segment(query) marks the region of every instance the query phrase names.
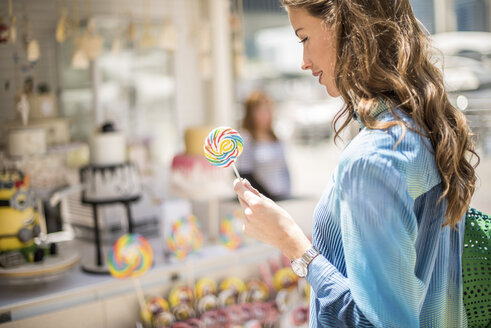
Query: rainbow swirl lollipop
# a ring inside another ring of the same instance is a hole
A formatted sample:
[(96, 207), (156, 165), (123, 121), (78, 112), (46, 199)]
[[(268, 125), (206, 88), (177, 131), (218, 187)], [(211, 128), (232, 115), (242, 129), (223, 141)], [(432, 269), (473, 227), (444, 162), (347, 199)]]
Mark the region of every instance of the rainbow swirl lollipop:
[(237, 131), (228, 127), (219, 127), (212, 130), (205, 139), (204, 146), (204, 153), (207, 160), (213, 165), (219, 167), (228, 167), (232, 165), (237, 176), (238, 174), (233, 162), (239, 157), (243, 149), (243, 139)]
[(172, 224), (172, 228), (167, 239), (167, 245), (170, 252), (178, 259), (184, 259), (189, 254), (194, 252), (202, 247), (204, 237), (196, 217), (193, 215), (188, 215), (190, 216), (180, 218)]
[(242, 245), (243, 241), (243, 224), (241, 220), (241, 212), (237, 210), (233, 213), (227, 214), (225, 218), (223, 218), (220, 224), (220, 240), (224, 246), (230, 249), (237, 249)]
[(151, 267), (153, 260), (153, 252), (149, 243), (145, 238), (138, 234), (125, 234), (119, 238), (110, 250), (109, 255), (108, 263), (110, 274), (119, 279), (125, 279), (131, 277), (137, 277), (142, 275)]

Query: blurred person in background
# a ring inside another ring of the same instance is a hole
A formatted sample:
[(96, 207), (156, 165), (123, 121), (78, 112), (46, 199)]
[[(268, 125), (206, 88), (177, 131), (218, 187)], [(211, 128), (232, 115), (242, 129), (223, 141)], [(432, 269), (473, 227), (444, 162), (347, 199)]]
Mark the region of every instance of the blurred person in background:
[(244, 231), (249, 235), (278, 248), (292, 261), (292, 269), (299, 277), (305, 277), (311, 286), (310, 327), (467, 327), (467, 319), (463, 303), (462, 258), (465, 217), (475, 188), (476, 174), (472, 159), (478, 159), (464, 115), (449, 103), (440, 71), (431, 64), (428, 53), (429, 41), (414, 15), (409, 0), (280, 0), (288, 13), (291, 24), (303, 48), (302, 70), (310, 70), (331, 96), (341, 96), (346, 104), (336, 117), (345, 120), (336, 135), (354, 118), (362, 125), (361, 130), (345, 148), (327, 187), (315, 210), (311, 242), (288, 213), (249, 184), (247, 180), (236, 179), (234, 187), (245, 214)]
[(279, 200), (289, 198), (291, 191), (290, 175), (287, 164), (285, 159), (284, 148), (282, 144), (278, 139), (272, 128), (273, 118), (273, 102), (263, 91), (253, 91), (249, 96), (245, 102), (245, 113), (243, 121), (241, 134), (244, 140), (244, 149), (242, 154), (238, 161), (238, 169), (242, 177), (246, 179), (258, 190), (267, 197), (273, 200)]

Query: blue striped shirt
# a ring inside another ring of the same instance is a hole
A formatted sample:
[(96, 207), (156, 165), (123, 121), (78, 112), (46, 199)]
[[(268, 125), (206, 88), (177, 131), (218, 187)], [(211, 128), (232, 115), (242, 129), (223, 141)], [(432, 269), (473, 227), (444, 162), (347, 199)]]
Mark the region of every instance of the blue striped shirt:
[[(344, 149), (337, 168), (314, 213), (313, 245), (322, 253), (310, 263), (307, 279), (312, 287), (310, 315), (310, 327), (467, 327), (462, 297), (461, 258), (464, 229), (464, 221), (459, 222), (456, 230), (448, 227), (442, 228), (445, 219), (446, 201), (436, 204), (442, 191), (440, 177), (429, 140), (408, 129), (399, 146), (393, 148), (402, 133), (402, 128), (398, 126), (385, 130), (372, 130), (362, 126), (361, 131)], [(379, 102), (371, 115), (381, 122), (395, 120), (383, 102)], [(409, 125), (413, 124), (409, 118), (403, 118)]]

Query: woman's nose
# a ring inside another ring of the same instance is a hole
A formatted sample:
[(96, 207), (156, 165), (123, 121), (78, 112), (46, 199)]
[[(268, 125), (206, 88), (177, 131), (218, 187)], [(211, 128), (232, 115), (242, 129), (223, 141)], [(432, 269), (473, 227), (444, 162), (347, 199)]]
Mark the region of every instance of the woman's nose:
[(303, 70), (307, 70), (311, 69), (312, 66), (310, 61), (309, 61), (304, 58), (306, 57), (302, 58), (301, 69)]

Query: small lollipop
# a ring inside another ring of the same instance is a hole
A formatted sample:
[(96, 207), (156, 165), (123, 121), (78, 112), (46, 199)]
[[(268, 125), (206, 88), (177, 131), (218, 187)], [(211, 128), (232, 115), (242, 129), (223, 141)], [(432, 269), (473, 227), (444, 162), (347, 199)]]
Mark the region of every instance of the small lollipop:
[(243, 139), (237, 131), (228, 127), (219, 127), (212, 130), (206, 138), (204, 144), (204, 153), (206, 158), (212, 165), (220, 167), (227, 167), (232, 166), (237, 177), (237, 178), (241, 178), (233, 162), (241, 155), (243, 148)]
[(172, 228), (167, 239), (167, 245), (171, 253), (178, 259), (184, 259), (189, 254), (197, 250), (202, 246), (204, 237), (196, 217), (193, 215), (188, 215), (190, 216), (180, 218), (173, 223)]
[(125, 234), (118, 239), (109, 252), (108, 265), (111, 275), (119, 279), (125, 279), (131, 277), (135, 287), (138, 300), (140, 304), (140, 309), (143, 313), (146, 309), (142, 289), (136, 277), (143, 275), (151, 267), (153, 260), (153, 252), (149, 243), (145, 238), (138, 234)]
[(151, 267), (153, 260), (153, 252), (151, 246), (145, 238), (137, 234), (125, 234), (118, 239), (109, 252), (109, 259), (108, 264), (110, 273), (115, 277), (119, 279), (125, 279), (129, 277), (137, 277), (142, 275)]
[(241, 220), (242, 216), (240, 211), (237, 210), (232, 213), (227, 214), (225, 218), (223, 218), (220, 224), (220, 231), (219, 229), (220, 236), (220, 240), (224, 246), (230, 249), (237, 249), (242, 245), (243, 241), (243, 224)]

